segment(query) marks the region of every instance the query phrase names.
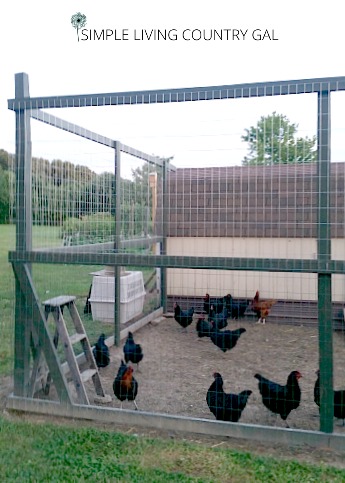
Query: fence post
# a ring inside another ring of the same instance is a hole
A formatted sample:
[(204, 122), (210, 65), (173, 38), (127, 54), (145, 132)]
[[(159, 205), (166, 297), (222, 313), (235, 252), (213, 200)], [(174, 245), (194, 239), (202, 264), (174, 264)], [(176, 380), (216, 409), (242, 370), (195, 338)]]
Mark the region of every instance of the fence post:
[[(121, 243), (121, 171), (120, 169), (121, 165), (121, 155), (120, 144), (117, 140), (115, 143), (115, 212), (115, 239), (114, 246), (116, 254), (120, 251)], [(114, 343), (116, 347), (120, 347), (120, 312), (121, 304), (120, 306), (121, 294), (121, 267), (117, 265), (114, 268), (114, 321), (115, 325), (114, 330)]]
[[(318, 235), (317, 246), (319, 271), (328, 270), (328, 263), (331, 258), (330, 220), (329, 216), (330, 186), (330, 94), (329, 87), (327, 83), (321, 85), (318, 95), (318, 177)], [(334, 401), (333, 396), (333, 335), (332, 312), (332, 274), (318, 272), (318, 311), (319, 333), (319, 354), (320, 376), (320, 430), (329, 433), (333, 432)]]
[[(15, 110), (16, 116), (16, 234), (16, 251), (32, 251), (32, 214), (31, 165), (32, 163), (31, 140), (30, 112), (19, 105)], [(22, 290), (17, 278), (15, 281), (15, 333), (14, 356), (14, 394), (20, 396), (27, 396), (27, 392), (29, 387), (30, 371), (30, 353), (31, 325), (28, 316), (31, 312), (32, 308), (26, 306), (26, 295)], [(30, 97), (29, 90), (29, 79), (27, 73), (19, 73), (15, 75), (15, 95), (16, 101)], [(30, 264), (28, 268), (30, 271)]]
[[(162, 189), (163, 193), (162, 200), (162, 244), (161, 255), (167, 255), (167, 227), (169, 222), (169, 218), (167, 213), (168, 205), (167, 180), (168, 165), (169, 161), (167, 159), (163, 159), (162, 182)], [(164, 266), (161, 269), (161, 304), (163, 308), (163, 312), (166, 313), (167, 309), (167, 270)]]

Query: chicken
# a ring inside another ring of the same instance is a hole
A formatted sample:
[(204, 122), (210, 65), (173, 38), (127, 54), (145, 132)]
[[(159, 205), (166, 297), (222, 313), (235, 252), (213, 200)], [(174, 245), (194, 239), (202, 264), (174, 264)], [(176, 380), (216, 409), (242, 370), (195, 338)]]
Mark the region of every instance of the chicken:
[(210, 334), (213, 328), (212, 323), (209, 322), (204, 319), (202, 317), (198, 319), (196, 326), (196, 328), (198, 335), (199, 338), (206, 337), (210, 337)]
[(91, 314), (92, 312), (91, 303), (90, 301), (92, 288), (92, 284), (91, 283), (89, 290), (89, 291), (84, 308), (84, 314)]
[(225, 297), (225, 302), (229, 317), (233, 319), (238, 319), (243, 317), (247, 308), (252, 300), (234, 300), (231, 294), (227, 294)]
[(125, 361), (126, 363), (131, 362), (137, 364), (138, 370), (139, 368), (139, 364), (143, 357), (144, 356), (141, 345), (134, 342), (133, 334), (129, 330), (126, 342), (123, 348), (124, 355)]
[(226, 394), (223, 389), (223, 380), (221, 375), (217, 372), (213, 375), (215, 380), (208, 389), (206, 399), (209, 409), (213, 413), (217, 420), (229, 421), (234, 422), (238, 422), (252, 392), (251, 390), (245, 390), (238, 394)]
[(318, 369), (316, 372), (317, 378), (316, 382), (315, 380), (314, 391), (314, 401), (319, 408), (320, 406), (320, 372)]
[(122, 408), (122, 403), (124, 400), (133, 401), (135, 406), (136, 410), (139, 410), (135, 400), (138, 392), (138, 383), (133, 375), (133, 368), (125, 364), (123, 360), (121, 360), (121, 364), (113, 383), (113, 388), (114, 394), (121, 402), (121, 410)]
[(194, 306), (189, 309), (185, 311), (182, 310), (179, 305), (175, 302), (174, 305), (174, 318), (179, 324), (182, 328), (186, 328), (193, 322)]
[(207, 292), (204, 298), (204, 306), (203, 306), (205, 314), (209, 314), (210, 312), (211, 305), (213, 305), (213, 307), (216, 313), (220, 313), (223, 309), (224, 305), (224, 298), (210, 298), (210, 296)]
[(287, 427), (289, 426), (286, 420), (291, 411), (299, 407), (301, 399), (301, 392), (298, 381), (302, 376), (299, 371), (293, 371), (288, 375), (287, 384), (283, 386), (267, 379), (257, 373), (254, 377), (260, 381), (258, 385), (264, 406), (274, 413), (279, 414), (286, 423)]
[(99, 337), (93, 349), (93, 353), (97, 366), (101, 368), (108, 366), (110, 362), (109, 348), (108, 347), (105, 343), (105, 334), (102, 333)]
[(219, 330), (224, 329), (228, 324), (227, 320), (228, 316), (228, 312), (226, 307), (224, 307), (222, 311), (219, 313), (216, 312), (213, 305), (210, 306), (210, 311), (208, 320), (213, 323), (213, 327), (214, 327)]
[(258, 318), (258, 323), (260, 323), (265, 324), (266, 320), (266, 318), (269, 314), (271, 308), (276, 302), (277, 301), (272, 299), (268, 300), (259, 300), (259, 291), (256, 291), (256, 293), (251, 305), (253, 312), (255, 312)]
[[(334, 390), (334, 417), (338, 419), (343, 419), (343, 427), (345, 424), (345, 390)], [(314, 400), (316, 404), (320, 407), (320, 372), (319, 369), (316, 373), (318, 377), (315, 383), (314, 390)]]
[(240, 328), (232, 331), (228, 330), (224, 331), (220, 331), (213, 327), (210, 337), (213, 343), (218, 347), (224, 352), (231, 349), (235, 347), (241, 335), (246, 332), (246, 328)]

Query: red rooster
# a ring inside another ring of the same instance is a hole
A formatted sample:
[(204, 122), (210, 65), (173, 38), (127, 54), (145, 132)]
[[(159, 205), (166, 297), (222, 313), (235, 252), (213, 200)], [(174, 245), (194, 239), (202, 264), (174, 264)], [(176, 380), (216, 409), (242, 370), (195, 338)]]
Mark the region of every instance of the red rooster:
[(268, 300), (259, 300), (259, 291), (256, 291), (256, 293), (251, 305), (253, 312), (255, 312), (258, 318), (258, 322), (256, 323), (260, 323), (265, 324), (266, 320), (266, 318), (269, 314), (271, 308), (276, 302), (277, 301), (272, 299)]
[(133, 368), (125, 364), (123, 360), (121, 360), (121, 364), (116, 377), (113, 383), (113, 390), (115, 395), (121, 402), (121, 410), (122, 408), (122, 403), (124, 400), (133, 401), (137, 411), (138, 407), (135, 400), (138, 390), (138, 383), (133, 375)]

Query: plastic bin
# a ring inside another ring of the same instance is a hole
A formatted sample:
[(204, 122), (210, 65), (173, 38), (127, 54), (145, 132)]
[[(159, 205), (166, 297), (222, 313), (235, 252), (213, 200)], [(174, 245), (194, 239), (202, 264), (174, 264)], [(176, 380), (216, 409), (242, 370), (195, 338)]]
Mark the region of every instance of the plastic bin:
[[(146, 293), (144, 287), (143, 275), (141, 271), (135, 271), (131, 272), (124, 272), (120, 278), (120, 288), (121, 292), (120, 299), (120, 323), (124, 324), (133, 318), (141, 314), (143, 310), (145, 295)], [(93, 319), (105, 322), (114, 323), (114, 276), (94, 275), (92, 284), (92, 288), (90, 296), (90, 300)], [(104, 271), (98, 273), (104, 273)]]

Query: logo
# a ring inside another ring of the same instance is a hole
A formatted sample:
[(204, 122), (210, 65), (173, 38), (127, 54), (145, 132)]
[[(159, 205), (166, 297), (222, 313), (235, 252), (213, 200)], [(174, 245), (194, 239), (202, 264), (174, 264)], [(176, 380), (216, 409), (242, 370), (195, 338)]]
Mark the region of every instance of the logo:
[(86, 16), (79, 12), (71, 16), (71, 23), (74, 28), (77, 29), (78, 43), (79, 41), (79, 29), (84, 28), (87, 22)]

